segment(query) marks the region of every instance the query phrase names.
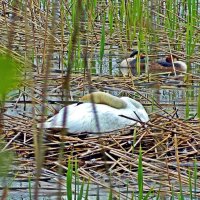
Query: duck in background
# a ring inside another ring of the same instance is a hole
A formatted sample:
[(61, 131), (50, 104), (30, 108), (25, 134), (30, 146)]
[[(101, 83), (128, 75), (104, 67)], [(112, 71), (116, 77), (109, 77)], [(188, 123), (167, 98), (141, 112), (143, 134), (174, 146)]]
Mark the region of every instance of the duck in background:
[(187, 66), (185, 62), (181, 61), (179, 61), (177, 56), (173, 55), (168, 55), (165, 59), (161, 59), (156, 62), (156, 64), (152, 63), (150, 63), (149, 67), (149, 71), (152, 72), (166, 72), (175, 73), (176, 71), (176, 74), (186, 73), (187, 71)]
[(120, 98), (104, 92), (93, 92), (93, 93), (83, 96), (80, 103), (76, 103), (65, 107), (60, 110), (59, 113), (50, 118), (45, 122), (37, 125), (38, 128), (43, 128), (60, 129), (64, 128), (68, 129), (68, 133), (98, 133), (109, 132), (123, 128), (127, 126), (134, 125), (140, 125), (139, 121), (140, 122), (147, 122), (149, 119), (148, 115), (141, 103), (131, 98), (127, 97), (122, 97)]
[(139, 59), (140, 68), (141, 72), (145, 72), (145, 55), (141, 54), (139, 55), (137, 50), (134, 50), (130, 55), (129, 57), (123, 60), (120, 64), (120, 70), (123, 76), (129, 76), (131, 71), (132, 75), (136, 75), (137, 71), (137, 59)]
[(151, 62), (151, 61), (146, 62), (146, 60), (145, 55), (142, 54), (138, 55), (138, 51), (133, 51), (133, 52), (130, 56), (130, 58), (128, 58), (122, 61), (120, 65), (120, 69), (123, 75), (124, 76), (125, 76), (129, 75), (129, 71), (133, 72), (132, 73), (132, 75), (136, 75), (136, 71), (137, 57), (141, 58), (140, 59), (140, 68), (141, 72), (145, 72), (145, 66), (147, 63), (147, 69), (148, 73), (161, 73), (165, 72), (174, 73), (174, 71), (178, 74), (185, 73), (187, 70), (187, 65), (183, 61), (179, 61), (176, 55), (168, 55), (166, 58)]

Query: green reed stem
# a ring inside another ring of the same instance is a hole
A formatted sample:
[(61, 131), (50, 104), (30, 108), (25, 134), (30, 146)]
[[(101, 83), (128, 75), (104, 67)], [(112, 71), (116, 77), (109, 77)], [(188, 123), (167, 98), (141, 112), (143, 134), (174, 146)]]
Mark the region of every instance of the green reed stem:
[(100, 57), (99, 61), (100, 67), (100, 73), (102, 73), (102, 66), (104, 53), (105, 43), (105, 20), (106, 16), (104, 16), (103, 19), (103, 23), (101, 31), (101, 35), (100, 50)]
[(139, 197), (139, 200), (142, 200), (143, 198), (143, 174), (142, 159), (142, 150), (140, 145), (139, 155), (138, 166), (138, 183), (139, 195), (138, 193)]
[(71, 160), (69, 157), (68, 164), (68, 168), (66, 176), (66, 183), (67, 189), (66, 187), (67, 193), (67, 198), (68, 200), (72, 200), (72, 184), (73, 170), (73, 163), (72, 165)]

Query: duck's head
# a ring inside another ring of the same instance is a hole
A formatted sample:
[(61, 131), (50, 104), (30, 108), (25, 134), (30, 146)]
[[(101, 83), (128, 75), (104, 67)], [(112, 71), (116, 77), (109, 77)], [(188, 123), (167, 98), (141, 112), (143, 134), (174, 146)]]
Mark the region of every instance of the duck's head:
[(166, 62), (171, 63), (177, 61), (178, 61), (178, 57), (172, 54), (173, 55), (168, 55), (166, 58)]
[(136, 50), (132, 50), (134, 51), (130, 54), (130, 58), (137, 59), (141, 59), (139, 60), (145, 59), (146, 56), (145, 55), (141, 53), (139, 54), (140, 53)]
[(130, 55), (130, 57), (134, 58), (137, 54), (138, 56), (138, 51), (137, 50), (133, 50), (133, 51)]

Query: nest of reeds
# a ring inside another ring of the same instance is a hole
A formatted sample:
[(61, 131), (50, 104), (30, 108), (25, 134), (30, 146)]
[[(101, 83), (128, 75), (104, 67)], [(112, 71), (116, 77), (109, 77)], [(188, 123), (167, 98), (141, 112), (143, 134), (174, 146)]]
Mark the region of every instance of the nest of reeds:
[[(163, 191), (166, 195), (170, 195), (172, 191), (176, 192), (180, 192), (180, 184), (184, 187), (188, 188), (189, 181), (188, 172), (190, 171), (191, 176), (195, 176), (195, 170), (199, 169), (200, 130), (200, 121), (193, 118), (186, 120), (177, 117), (177, 109), (173, 112), (160, 115), (155, 113), (150, 116), (151, 120), (146, 124), (144, 124), (140, 127), (128, 127), (124, 129), (107, 134), (95, 135), (88, 134), (70, 135), (65, 130), (57, 132), (51, 130), (45, 131), (37, 130), (33, 125), (38, 121), (32, 119), (27, 111), (17, 116), (12, 116), (8, 114), (4, 114), (4, 138), (7, 142), (5, 149), (11, 148), (15, 150), (22, 163), (31, 168), (35, 165), (33, 159), (35, 152), (35, 147), (34, 138), (43, 141), (44, 159), (44, 167), (52, 171), (56, 172), (62, 169), (63, 173), (66, 172), (69, 162), (78, 164), (78, 171), (80, 177), (102, 185), (106, 187), (111, 183), (116, 190), (122, 187), (126, 187), (128, 179), (130, 190), (137, 191), (137, 177), (139, 152), (141, 151), (144, 177), (144, 190), (148, 191), (152, 188), (157, 191)], [(147, 100), (143, 95), (139, 93), (124, 79), (115, 77), (101, 80), (97, 77), (92, 77), (93, 86), (102, 88), (115, 88), (130, 94), (137, 93), (138, 98), (145, 103)], [(84, 76), (80, 75), (74, 75), (70, 83), (74, 93), (79, 94), (85, 87)], [(51, 94), (63, 87), (63, 78), (57, 79), (49, 79), (48, 93)], [(42, 101), (38, 98), (35, 98), (34, 103)], [(18, 97), (15, 106), (21, 101)], [(47, 108), (53, 111), (50, 104)], [(38, 78), (38, 85), (42, 79)], [(200, 185), (197, 180), (197, 189)], [(33, 89), (29, 84), (29, 89)], [(185, 190), (186, 195), (188, 190)], [(57, 86), (55, 91), (55, 84)]]

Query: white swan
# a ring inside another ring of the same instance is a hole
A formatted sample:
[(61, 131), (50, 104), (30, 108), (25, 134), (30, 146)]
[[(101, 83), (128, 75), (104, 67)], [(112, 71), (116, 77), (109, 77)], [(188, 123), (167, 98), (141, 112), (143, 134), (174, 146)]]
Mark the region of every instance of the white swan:
[[(81, 133), (85, 132), (92, 133), (96, 133), (109, 132), (126, 127), (127, 126), (136, 124), (139, 125), (138, 121), (147, 122), (149, 119), (148, 115), (141, 103), (128, 97), (123, 97), (119, 98), (104, 92), (96, 92), (83, 96), (81, 99), (83, 102), (70, 105), (65, 107), (60, 110), (58, 114), (50, 118), (45, 122), (37, 125), (40, 128), (63, 128), (63, 123), (65, 128), (67, 128), (69, 133)], [(90, 103), (92, 98), (94, 103)], [(98, 129), (97, 120), (99, 123), (99, 127)], [(96, 120), (95, 113), (96, 112), (97, 119)], [(128, 120), (126, 117), (132, 118)], [(64, 120), (64, 115), (66, 117)]]

